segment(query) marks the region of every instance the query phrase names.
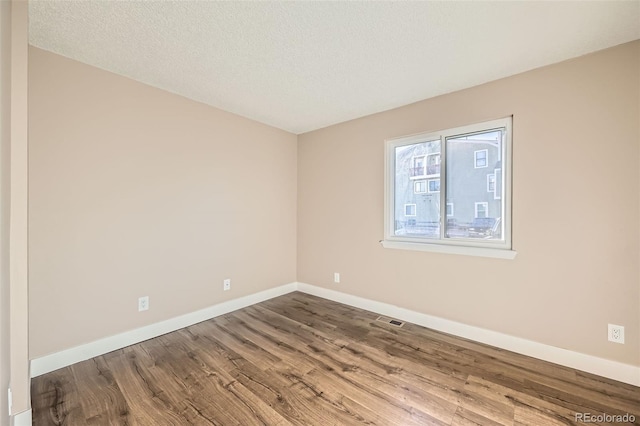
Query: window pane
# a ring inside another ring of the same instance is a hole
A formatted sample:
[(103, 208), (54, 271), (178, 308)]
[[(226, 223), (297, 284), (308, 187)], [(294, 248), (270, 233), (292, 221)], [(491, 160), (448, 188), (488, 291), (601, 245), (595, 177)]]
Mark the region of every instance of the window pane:
[[(398, 236), (427, 238), (439, 238), (440, 234), (440, 180), (440, 141), (436, 140), (395, 147), (394, 212), (394, 234)], [(427, 181), (423, 180), (427, 174), (431, 178)]]
[(454, 216), (453, 203), (447, 203), (446, 206), (446, 214), (448, 217), (452, 217)]
[(431, 154), (427, 156), (427, 170), (426, 172), (428, 176), (439, 176), (440, 172), (440, 154), (439, 152), (437, 153)]
[[(501, 158), (504, 129), (456, 136), (446, 139), (446, 160), (447, 164), (446, 183), (446, 203), (454, 203), (456, 207), (455, 214), (446, 221), (445, 236), (451, 238), (502, 240), (503, 236), (502, 214), (503, 208), (500, 191), (503, 187), (497, 183), (501, 181)], [(494, 191), (488, 192), (488, 180)], [(488, 179), (488, 173), (495, 173), (495, 177)]]
[(475, 218), (486, 218), (487, 216), (488, 206), (486, 202), (476, 202), (475, 205)]
[(429, 184), (428, 191), (429, 193), (440, 192), (440, 179), (432, 179), (428, 181), (428, 186)]
[(485, 150), (474, 151), (475, 161), (475, 167), (478, 168), (482, 168), (487, 167), (487, 160), (488, 152), (489, 151)]
[(408, 217), (412, 217), (416, 216), (416, 205), (414, 204), (405, 204), (405, 211), (404, 215)]
[(425, 156), (423, 155), (421, 156), (413, 157), (413, 166), (411, 171), (411, 175), (412, 177), (419, 176), (423, 176), (426, 174), (425, 165)]

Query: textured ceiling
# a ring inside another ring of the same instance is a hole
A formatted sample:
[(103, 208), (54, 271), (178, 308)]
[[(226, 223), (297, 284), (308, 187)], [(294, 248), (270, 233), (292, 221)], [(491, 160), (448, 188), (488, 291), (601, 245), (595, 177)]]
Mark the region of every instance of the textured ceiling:
[(498, 2), (357, 2), (351, 1), (327, 2), (99, 1), (40, 1), (30, 0), (30, 44), (294, 133), (300, 133), (486, 82), (640, 38), (640, 1)]

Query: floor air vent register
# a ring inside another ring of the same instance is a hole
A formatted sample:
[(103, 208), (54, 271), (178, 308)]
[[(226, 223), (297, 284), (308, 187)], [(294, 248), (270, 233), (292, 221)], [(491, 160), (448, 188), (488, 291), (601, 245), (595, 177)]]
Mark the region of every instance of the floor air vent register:
[(402, 327), (404, 324), (404, 322), (399, 320), (382, 316), (379, 316), (376, 320), (376, 321), (386, 323), (396, 327)]

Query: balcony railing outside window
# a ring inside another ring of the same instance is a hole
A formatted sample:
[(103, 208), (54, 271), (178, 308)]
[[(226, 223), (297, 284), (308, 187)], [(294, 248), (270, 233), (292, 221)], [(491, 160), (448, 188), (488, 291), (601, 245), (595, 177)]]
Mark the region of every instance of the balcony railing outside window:
[(426, 174), (425, 171), (425, 166), (418, 167), (414, 167), (410, 169), (410, 173), (411, 177), (423, 176), (438, 175), (440, 174), (440, 164), (430, 165), (426, 166)]

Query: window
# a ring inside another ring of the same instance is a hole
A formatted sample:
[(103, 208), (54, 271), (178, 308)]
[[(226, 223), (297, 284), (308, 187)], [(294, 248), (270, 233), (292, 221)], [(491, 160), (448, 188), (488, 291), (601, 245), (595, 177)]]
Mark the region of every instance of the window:
[(474, 209), (475, 213), (474, 217), (477, 218), (487, 218), (488, 216), (488, 202), (477, 202), (475, 203), (475, 207)]
[(439, 175), (440, 173), (440, 153), (436, 153), (432, 154), (427, 155), (427, 175), (430, 176)]
[(488, 158), (488, 151), (489, 150), (485, 149), (483, 150), (479, 150), (474, 152), (474, 167), (477, 168), (483, 168), (487, 167), (488, 163), (487, 156)]
[[(432, 153), (425, 155), (415, 155), (412, 160), (412, 165), (410, 171), (411, 177), (418, 178), (437, 176), (440, 174), (440, 152)], [(413, 154), (417, 154), (419, 151)]]
[(496, 168), (493, 173), (495, 185), (494, 186), (494, 199), (498, 200), (501, 199), (502, 189), (502, 175), (501, 170), (500, 168)]
[(415, 181), (414, 184), (414, 193), (419, 194), (426, 193), (427, 191), (427, 187), (426, 182), (425, 180), (421, 180), (419, 181)]
[(403, 214), (408, 217), (415, 217), (416, 215), (416, 204), (405, 204), (404, 209), (405, 213)]
[(487, 167), (487, 160), (488, 150), (484, 149), (483, 149), (479, 151), (475, 151), (473, 154), (474, 162), (474, 166), (476, 169), (480, 169), (486, 167)]
[[(391, 139), (386, 141), (385, 198), (385, 237), (382, 243), (385, 247), (477, 255), (491, 257), (512, 258), (516, 256), (511, 246), (511, 166), (510, 162), (511, 142), (511, 117), (448, 130)], [(421, 180), (415, 180), (416, 173), (420, 172)], [(494, 173), (487, 173), (486, 168), (490, 168)], [(475, 166), (470, 168), (471, 161)]]
[(431, 179), (429, 180), (428, 181), (428, 191), (429, 193), (433, 193), (440, 192), (440, 179)]
[(425, 157), (424, 155), (422, 156), (414, 157), (413, 160), (413, 164), (411, 172), (411, 176), (416, 177), (420, 177), (425, 176)]
[(495, 175), (493, 174), (488, 174), (487, 177), (487, 192), (495, 193)]

